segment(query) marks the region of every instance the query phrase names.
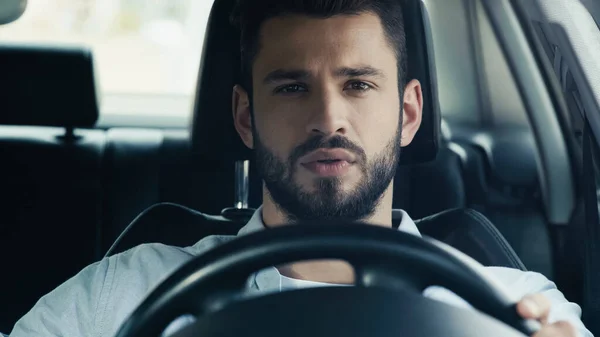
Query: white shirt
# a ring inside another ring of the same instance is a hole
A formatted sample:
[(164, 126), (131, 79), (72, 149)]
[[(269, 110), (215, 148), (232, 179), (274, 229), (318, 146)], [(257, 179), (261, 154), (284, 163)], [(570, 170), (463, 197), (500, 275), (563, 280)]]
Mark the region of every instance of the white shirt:
[[(154, 243), (141, 245), (123, 253), (111, 256), (89, 266), (38, 301), (31, 311), (18, 321), (10, 335), (12, 337), (50, 336), (89, 337), (103, 337), (115, 335), (121, 325), (150, 292), (155, 287), (168, 276), (186, 262), (214, 247), (234, 239), (237, 236), (208, 236), (192, 246), (183, 248)], [(580, 319), (581, 310), (578, 305), (568, 302), (554, 284), (541, 274), (508, 268), (479, 266), (488, 278), (496, 281), (510, 291), (510, 296), (517, 299), (529, 294), (542, 293), (553, 303), (549, 318), (550, 322), (561, 320), (569, 321), (575, 326), (581, 337), (592, 337), (591, 333), (584, 327)], [(326, 284), (291, 279), (282, 277), (276, 268), (272, 267), (254, 274), (248, 285), (249, 291), (259, 293), (286, 290), (311, 286), (322, 286)], [(471, 307), (465, 301), (447, 289), (436, 287), (429, 287), (424, 291), (424, 296), (462, 307)], [(238, 235), (243, 235), (264, 229), (260, 207), (248, 223), (239, 231)], [(398, 230), (421, 236), (414, 222), (405, 212), (396, 210), (403, 216)], [(192, 317), (182, 317), (170, 325), (164, 335), (172, 333), (188, 322), (193, 321)]]

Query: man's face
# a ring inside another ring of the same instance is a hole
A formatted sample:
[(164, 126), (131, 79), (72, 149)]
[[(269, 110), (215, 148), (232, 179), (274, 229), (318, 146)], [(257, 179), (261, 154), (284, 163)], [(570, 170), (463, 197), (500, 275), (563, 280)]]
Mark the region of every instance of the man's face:
[(238, 87), (234, 97), (234, 112), (238, 131), (247, 145), (255, 149), (258, 169), (273, 200), (291, 220), (332, 219), (359, 220), (371, 215), (393, 179), (397, 165), (402, 141), (402, 121), (396, 53), (386, 38), (379, 18), (374, 14), (366, 14), (318, 19), (303, 16), (284, 16), (265, 21), (261, 30), (259, 51), (253, 64), (253, 118), (248, 122), (250, 108), (244, 97), (245, 92)]

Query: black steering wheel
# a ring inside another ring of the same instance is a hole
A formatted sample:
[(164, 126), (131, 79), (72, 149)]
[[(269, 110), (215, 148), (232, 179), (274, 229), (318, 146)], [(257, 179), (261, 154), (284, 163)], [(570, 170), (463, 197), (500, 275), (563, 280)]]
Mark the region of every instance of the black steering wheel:
[[(472, 259), (445, 244), (436, 241), (373, 225), (314, 223), (278, 227), (258, 232), (235, 239), (191, 260), (170, 276), (154, 290), (121, 326), (116, 337), (160, 336), (169, 323), (184, 314), (192, 314), (198, 319), (177, 335), (210, 337), (221, 336), (318, 336), (344, 335), (348, 337), (361, 336), (482, 336), (520, 336), (533, 334), (537, 328), (535, 322), (524, 320), (517, 315), (514, 301), (480, 271)], [(248, 296), (247, 283), (252, 274), (265, 268), (299, 261), (317, 259), (337, 259), (346, 261), (355, 269), (355, 287), (324, 287), (274, 293), (261, 296)], [(441, 286), (463, 298), (479, 311), (463, 309), (422, 296), (423, 290), (432, 285)]]

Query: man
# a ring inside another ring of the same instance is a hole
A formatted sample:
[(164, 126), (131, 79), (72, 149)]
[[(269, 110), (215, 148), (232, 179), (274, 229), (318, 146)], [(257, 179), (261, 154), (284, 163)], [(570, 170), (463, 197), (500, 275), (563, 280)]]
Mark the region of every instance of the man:
[[(271, 0), (261, 1), (241, 0), (236, 15), (242, 34), (243, 83), (233, 89), (233, 117), (235, 126), (244, 143), (255, 150), (258, 168), (264, 181), (263, 204), (239, 235), (300, 220), (323, 219), (361, 220), (377, 225), (392, 226), (392, 182), (402, 147), (411, 142), (421, 123), (422, 98), (420, 82), (406, 79), (406, 49), (401, 9), (395, 0)], [(41, 299), (31, 311), (16, 324), (11, 336), (112, 336), (153, 287), (190, 258), (235, 237), (207, 237), (191, 247), (182, 248), (153, 244), (140, 246), (92, 265)], [(567, 301), (552, 283), (539, 274), (501, 268), (486, 268), (487, 272), (524, 298), (516, 308), (522, 317), (540, 320), (543, 327), (535, 336), (592, 336), (580, 322), (580, 307)], [(311, 261), (273, 268), (257, 273), (249, 286), (254, 291), (269, 291), (329, 284), (348, 284), (353, 282), (352, 269), (339, 261)], [(431, 288), (424, 295), (457, 305), (469, 306), (448, 290)], [(416, 225), (404, 212), (398, 229), (419, 235)], [(173, 332), (185, 321), (183, 317), (176, 326), (172, 324), (165, 334)]]

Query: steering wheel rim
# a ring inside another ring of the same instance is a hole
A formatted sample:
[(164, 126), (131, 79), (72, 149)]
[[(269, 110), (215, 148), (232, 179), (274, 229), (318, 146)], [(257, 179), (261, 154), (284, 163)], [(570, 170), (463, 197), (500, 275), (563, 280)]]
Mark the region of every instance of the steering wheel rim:
[(313, 222), (309, 224), (285, 226), (249, 234), (226, 243), (189, 261), (154, 289), (122, 325), (116, 336), (123, 337), (159, 336), (171, 321), (182, 315), (191, 313), (201, 316), (218, 310), (230, 302), (244, 295), (248, 279), (253, 273), (269, 267), (305, 260), (334, 259), (347, 261), (355, 270), (355, 285), (366, 287), (380, 286), (396, 289), (400, 287), (422, 292), (425, 288), (435, 285), (448, 289), (464, 299), (477, 309), (528, 335), (532, 335), (536, 330), (536, 323), (520, 318), (517, 314), (514, 301), (496, 284), (473, 266), (473, 259), (440, 242), (377, 226), (362, 224), (339, 224)]

